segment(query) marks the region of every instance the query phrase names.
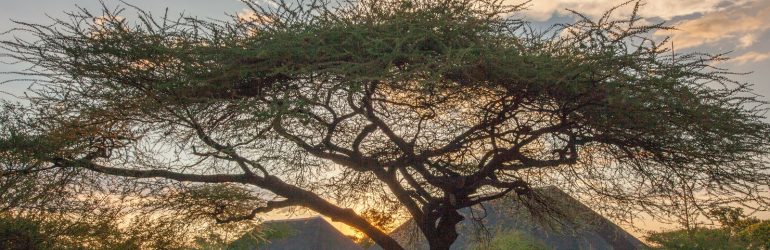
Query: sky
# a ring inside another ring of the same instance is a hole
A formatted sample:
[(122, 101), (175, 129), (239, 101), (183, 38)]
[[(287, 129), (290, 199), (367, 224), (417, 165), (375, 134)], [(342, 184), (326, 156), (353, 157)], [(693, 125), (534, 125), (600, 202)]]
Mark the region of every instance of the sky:
[[(737, 76), (733, 79), (753, 84), (755, 93), (761, 95), (761, 100), (770, 101), (770, 0), (647, 0), (638, 13), (649, 22), (663, 21), (678, 28), (674, 31), (654, 34), (659, 37), (672, 36), (674, 48), (681, 52), (694, 51), (713, 53), (731, 52), (727, 55), (734, 59), (715, 65), (736, 72), (753, 72), (747, 75)], [(58, 17), (65, 16), (63, 12), (75, 10), (79, 5), (98, 14), (101, 6), (99, 0), (0, 0), (0, 31), (6, 31), (16, 27), (11, 20), (35, 23), (51, 23), (46, 16)], [(528, 4), (527, 9), (519, 15), (530, 21), (543, 24), (569, 21), (573, 18), (567, 9), (571, 9), (593, 17), (600, 16), (604, 11), (621, 2), (617, 0), (533, 0)], [(171, 13), (183, 13), (194, 16), (226, 19), (228, 14), (246, 13), (245, 6), (237, 0), (124, 0), (128, 3), (154, 13), (162, 14), (167, 6)], [(10, 98), (10, 94), (19, 94), (27, 87), (24, 83), (0, 83), (0, 98)], [(21, 65), (12, 65), (0, 63), (0, 72), (18, 70)], [(121, 4), (117, 0), (104, 0), (106, 5), (113, 7)], [(0, 74), (0, 82), (14, 78), (6, 74)], [(9, 39), (13, 34), (1, 34), (0, 39)], [(621, 13), (630, 13), (630, 8), (620, 9)]]

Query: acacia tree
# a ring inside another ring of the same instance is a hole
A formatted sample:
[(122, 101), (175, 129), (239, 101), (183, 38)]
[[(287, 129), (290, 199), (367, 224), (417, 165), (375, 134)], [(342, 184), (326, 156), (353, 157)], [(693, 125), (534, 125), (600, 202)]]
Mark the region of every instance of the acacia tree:
[(335, 2), (334, 1), (246, 3), (254, 13), (235, 17), (230, 21), (158, 17), (134, 7), (139, 21), (131, 22), (107, 8), (99, 17), (83, 9), (49, 25), (22, 23), (15, 32), (32, 34), (36, 39), (3, 41), (6, 57), (34, 65), (22, 74), (34, 76), (35, 84), (22, 104), (6, 104), (0, 155), (14, 160), (3, 164), (3, 178), (60, 171), (97, 179), (86, 183), (70, 177), (67, 184), (106, 186), (99, 179), (143, 185), (130, 191), (145, 198), (169, 185), (185, 187), (226, 183), (248, 191), (249, 211), (232, 211), (230, 202), (203, 209), (219, 223), (252, 219), (259, 214), (285, 207), (304, 207), (360, 230), (385, 249), (403, 249), (398, 243), (359, 214), (364, 209), (392, 203), (413, 218), (433, 249), (448, 249), (458, 235), (455, 226), (465, 218), (457, 210), (506, 196), (536, 198), (532, 188), (552, 184), (592, 204), (595, 209), (620, 217), (642, 210), (655, 215), (721, 203), (740, 202), (762, 209), (768, 204), (768, 171), (766, 156), (770, 148), (770, 126), (764, 121), (763, 104), (751, 91), (750, 85), (729, 79), (731, 72), (713, 67), (723, 55), (674, 53), (666, 41), (651, 39), (651, 33), (667, 26), (643, 24), (636, 14), (640, 2), (626, 3), (632, 15), (616, 19), (611, 11), (596, 20), (575, 13), (579, 21), (539, 31), (515, 16), (525, 5), (507, 5), (500, 1), (452, 0), (370, 0)]

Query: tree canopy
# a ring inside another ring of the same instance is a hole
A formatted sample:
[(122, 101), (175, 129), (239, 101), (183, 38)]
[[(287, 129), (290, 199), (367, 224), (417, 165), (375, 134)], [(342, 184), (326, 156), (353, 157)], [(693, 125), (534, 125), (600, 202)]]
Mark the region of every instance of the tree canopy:
[(742, 209), (738, 208), (721, 207), (711, 210), (711, 213), (719, 223), (721, 227), (698, 227), (668, 231), (650, 233), (646, 239), (656, 245), (657, 249), (766, 249), (770, 248), (770, 220), (760, 220), (756, 218), (743, 215)]
[[(498, 0), (435, 0), (277, 1), (245, 3), (254, 13), (223, 21), (188, 17), (157, 16), (137, 8), (105, 9), (98, 16), (82, 8), (48, 25), (22, 23), (10, 33), (30, 35), (34, 38), (1, 41), (5, 58), (33, 65), (18, 75), (35, 83), (21, 102), (5, 101), (0, 126), (2, 206), (10, 212), (41, 208), (22, 204), (50, 203), (50, 198), (52, 190), (63, 190), (55, 209), (87, 192), (137, 198), (168, 211), (188, 211), (179, 215), (225, 223), (254, 219), (258, 214), (285, 207), (304, 207), (360, 230), (385, 249), (403, 249), (395, 241), (360, 214), (370, 208), (411, 215), (433, 249), (448, 249), (457, 236), (455, 225), (464, 219), (456, 210), (508, 195), (531, 201), (533, 210), (547, 210), (532, 191), (533, 187), (556, 186), (592, 205), (594, 209), (619, 218), (630, 218), (640, 211), (665, 216), (684, 209), (699, 211), (714, 204), (737, 203), (766, 210), (770, 177), (767, 161), (770, 144), (770, 125), (766, 122), (764, 102), (751, 92), (751, 84), (731, 80), (732, 72), (714, 66), (725, 56), (675, 52), (667, 39), (652, 38), (652, 32), (670, 27), (648, 23), (635, 13), (643, 5), (635, 0), (616, 7), (632, 9), (630, 17), (614, 15), (615, 8), (596, 20), (574, 12), (577, 21), (538, 30), (518, 16), (526, 4), (510, 5)], [(193, 193), (200, 199), (165, 199)], [(122, 16), (136, 11), (137, 19)]]

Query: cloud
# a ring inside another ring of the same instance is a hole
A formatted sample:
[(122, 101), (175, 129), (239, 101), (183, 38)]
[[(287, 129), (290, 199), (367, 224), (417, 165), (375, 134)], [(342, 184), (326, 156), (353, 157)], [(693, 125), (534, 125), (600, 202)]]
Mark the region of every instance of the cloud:
[(764, 0), (755, 0), (736, 5), (735, 4), (723, 9), (717, 11), (706, 13), (698, 19), (686, 20), (673, 24), (679, 30), (657, 32), (656, 35), (663, 36), (671, 36), (676, 47), (679, 48), (686, 48), (693, 47), (709, 43), (719, 42), (728, 39), (736, 40), (736, 47), (747, 47), (753, 45), (756, 41), (757, 34), (770, 30), (770, 1)]
[[(571, 9), (591, 17), (600, 17), (605, 11), (622, 2), (615, 0), (552, 0), (550, 1), (534, 1), (528, 5), (528, 9), (525, 13), (529, 19), (536, 21), (545, 21), (557, 14), (567, 14), (566, 9)], [(641, 16), (646, 17), (657, 17), (665, 20), (669, 20), (674, 17), (688, 15), (698, 13), (710, 12), (719, 10), (724, 4), (724, 0), (650, 0), (643, 1), (644, 5), (639, 11)], [(631, 6), (617, 10), (619, 15), (628, 15), (634, 9)], [(733, 3), (742, 3), (750, 0), (734, 0)], [(522, 1), (511, 1), (514, 3)]]
[(259, 16), (252, 10), (248, 9), (243, 9), (243, 10), (236, 13), (236, 17), (240, 20), (248, 22), (259, 20)]
[(748, 47), (756, 43), (757, 39), (756, 35), (754, 34), (746, 34), (739, 39), (740, 45), (739, 47), (744, 48)]
[(271, 17), (263, 15), (258, 14), (254, 11), (250, 9), (243, 9), (243, 10), (236, 13), (236, 17), (241, 21), (245, 22), (260, 23), (267, 23), (275, 21)]
[(763, 61), (769, 59), (770, 59), (770, 52), (764, 53), (763, 53), (752, 51), (736, 57), (730, 60), (739, 64), (745, 64), (751, 62), (756, 62)]

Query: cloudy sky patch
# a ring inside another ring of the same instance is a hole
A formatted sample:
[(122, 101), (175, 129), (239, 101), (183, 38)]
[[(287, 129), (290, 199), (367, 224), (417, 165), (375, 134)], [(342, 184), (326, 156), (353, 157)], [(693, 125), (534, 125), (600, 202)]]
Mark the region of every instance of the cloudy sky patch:
[(736, 44), (737, 48), (744, 48), (756, 44), (758, 35), (764, 33), (770, 30), (770, 1), (761, 1), (757, 0), (737, 5), (733, 5), (727, 8), (715, 11), (703, 13), (700, 17), (673, 23), (677, 30), (670, 32), (660, 32), (655, 35), (668, 35), (672, 37), (675, 44), (680, 48), (686, 48), (728, 40)]

